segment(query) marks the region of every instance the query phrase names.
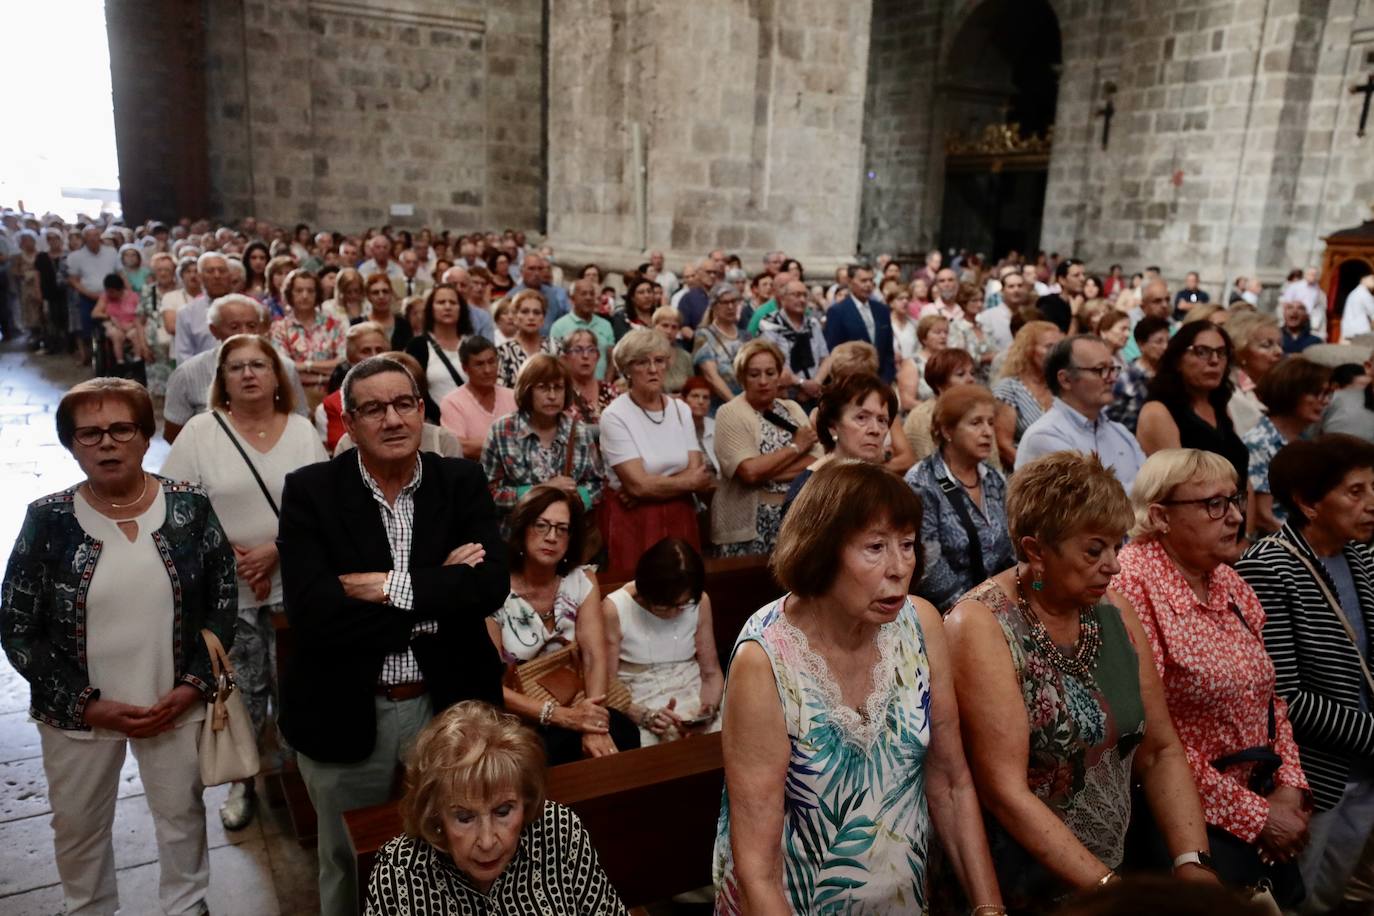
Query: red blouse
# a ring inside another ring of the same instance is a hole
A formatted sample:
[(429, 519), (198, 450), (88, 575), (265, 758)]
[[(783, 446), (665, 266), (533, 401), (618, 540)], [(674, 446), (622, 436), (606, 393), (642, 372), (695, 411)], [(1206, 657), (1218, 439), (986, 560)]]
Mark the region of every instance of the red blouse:
[[(1121, 569), (1111, 585), (1131, 602), (1147, 633), (1163, 683), (1170, 715), (1184, 745), (1208, 822), (1248, 842), (1255, 840), (1268, 818), (1268, 801), (1247, 788), (1251, 765), (1236, 765), (1223, 774), (1211, 766), (1211, 761), (1244, 749), (1268, 744), (1268, 707), (1273, 697), (1277, 724), (1274, 749), (1283, 762), (1275, 777), (1278, 785), (1308, 790), (1283, 699), (1275, 695), (1275, 670), (1260, 637), (1266, 617), (1257, 596), (1232, 567), (1222, 564), (1210, 573), (1207, 604), (1200, 601), (1157, 538), (1129, 543), (1119, 554)], [(1244, 614), (1244, 624), (1231, 608), (1233, 603)]]

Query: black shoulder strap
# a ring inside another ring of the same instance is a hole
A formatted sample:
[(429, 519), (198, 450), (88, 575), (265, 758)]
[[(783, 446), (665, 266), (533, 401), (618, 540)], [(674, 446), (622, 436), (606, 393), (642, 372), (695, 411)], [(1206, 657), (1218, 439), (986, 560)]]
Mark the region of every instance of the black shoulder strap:
[(430, 333), (426, 332), (425, 337), (428, 342), (453, 379), (455, 385), (462, 386), (464, 382), (461, 376), (446, 355), (442, 347)]
[(218, 411), (211, 408), (212, 414), (236, 448), (251, 472), (273, 512), (275, 516), (280, 517), (280, 512), (276, 502), (267, 487), (257, 468), (248, 455), (237, 437), (230, 428), (224, 418)]
[(980, 539), (966, 503), (971, 503), (971, 498), (964, 492), (964, 488), (946, 476), (939, 476), (937, 480), (939, 487), (948, 499), (970, 542), (970, 569), (974, 583), (982, 583), (987, 577)]

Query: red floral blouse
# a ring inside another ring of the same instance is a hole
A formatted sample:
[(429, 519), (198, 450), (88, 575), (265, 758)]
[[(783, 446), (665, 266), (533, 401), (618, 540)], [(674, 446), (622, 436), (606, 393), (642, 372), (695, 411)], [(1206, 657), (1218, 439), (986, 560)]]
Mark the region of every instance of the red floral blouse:
[[(1207, 821), (1250, 843), (1258, 836), (1268, 818), (1268, 801), (1247, 788), (1250, 765), (1233, 766), (1224, 774), (1211, 766), (1211, 761), (1244, 749), (1268, 744), (1268, 707), (1273, 697), (1277, 723), (1274, 751), (1284, 760), (1275, 777), (1278, 785), (1308, 790), (1283, 699), (1275, 695), (1275, 670), (1261, 639), (1266, 614), (1253, 591), (1230, 566), (1220, 565), (1209, 575), (1207, 604), (1201, 603), (1157, 538), (1129, 543), (1119, 554), (1121, 569), (1111, 585), (1132, 603), (1146, 631), (1161, 675), (1172, 720), (1185, 747)], [(1244, 624), (1231, 608), (1232, 603), (1244, 614)]]

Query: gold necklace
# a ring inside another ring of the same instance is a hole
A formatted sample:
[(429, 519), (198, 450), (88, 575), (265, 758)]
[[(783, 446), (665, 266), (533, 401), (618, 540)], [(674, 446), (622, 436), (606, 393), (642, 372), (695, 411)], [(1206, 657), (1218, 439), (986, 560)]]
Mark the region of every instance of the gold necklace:
[[(260, 439), (265, 439), (268, 433), (266, 429), (256, 431), (256, 437)], [(228, 413), (230, 417), (234, 421), (236, 426), (246, 425), (242, 419), (235, 420), (231, 409)], [(246, 433), (250, 430), (240, 430)], [(269, 420), (269, 426), (272, 421)]]
[(138, 496), (134, 501), (124, 504), (119, 504), (101, 496), (96, 490), (92, 482), (88, 480), (86, 483), (88, 490), (98, 501), (114, 509), (121, 510), (127, 509), (137, 505), (143, 500), (147, 493), (149, 482), (149, 478), (147, 474), (143, 474), (143, 488)]

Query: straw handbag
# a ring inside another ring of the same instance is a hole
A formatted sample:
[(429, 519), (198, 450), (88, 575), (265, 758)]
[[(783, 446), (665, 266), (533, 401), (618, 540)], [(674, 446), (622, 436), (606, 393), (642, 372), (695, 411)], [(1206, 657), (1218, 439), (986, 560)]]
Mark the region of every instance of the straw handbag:
[[(561, 706), (570, 706), (586, 696), (581, 655), (576, 642), (518, 665), (508, 665), (504, 686), (542, 703), (551, 701)], [(630, 708), (631, 697), (627, 687), (617, 678), (609, 678), (605, 706), (624, 712)]]
[(218, 637), (210, 629), (202, 629), (201, 634), (209, 652), (216, 688), (215, 698), (207, 706), (199, 747), (199, 758), (202, 783), (207, 787), (248, 779), (256, 775), (260, 767), (256, 734), (242, 697), (236, 690), (234, 669)]

